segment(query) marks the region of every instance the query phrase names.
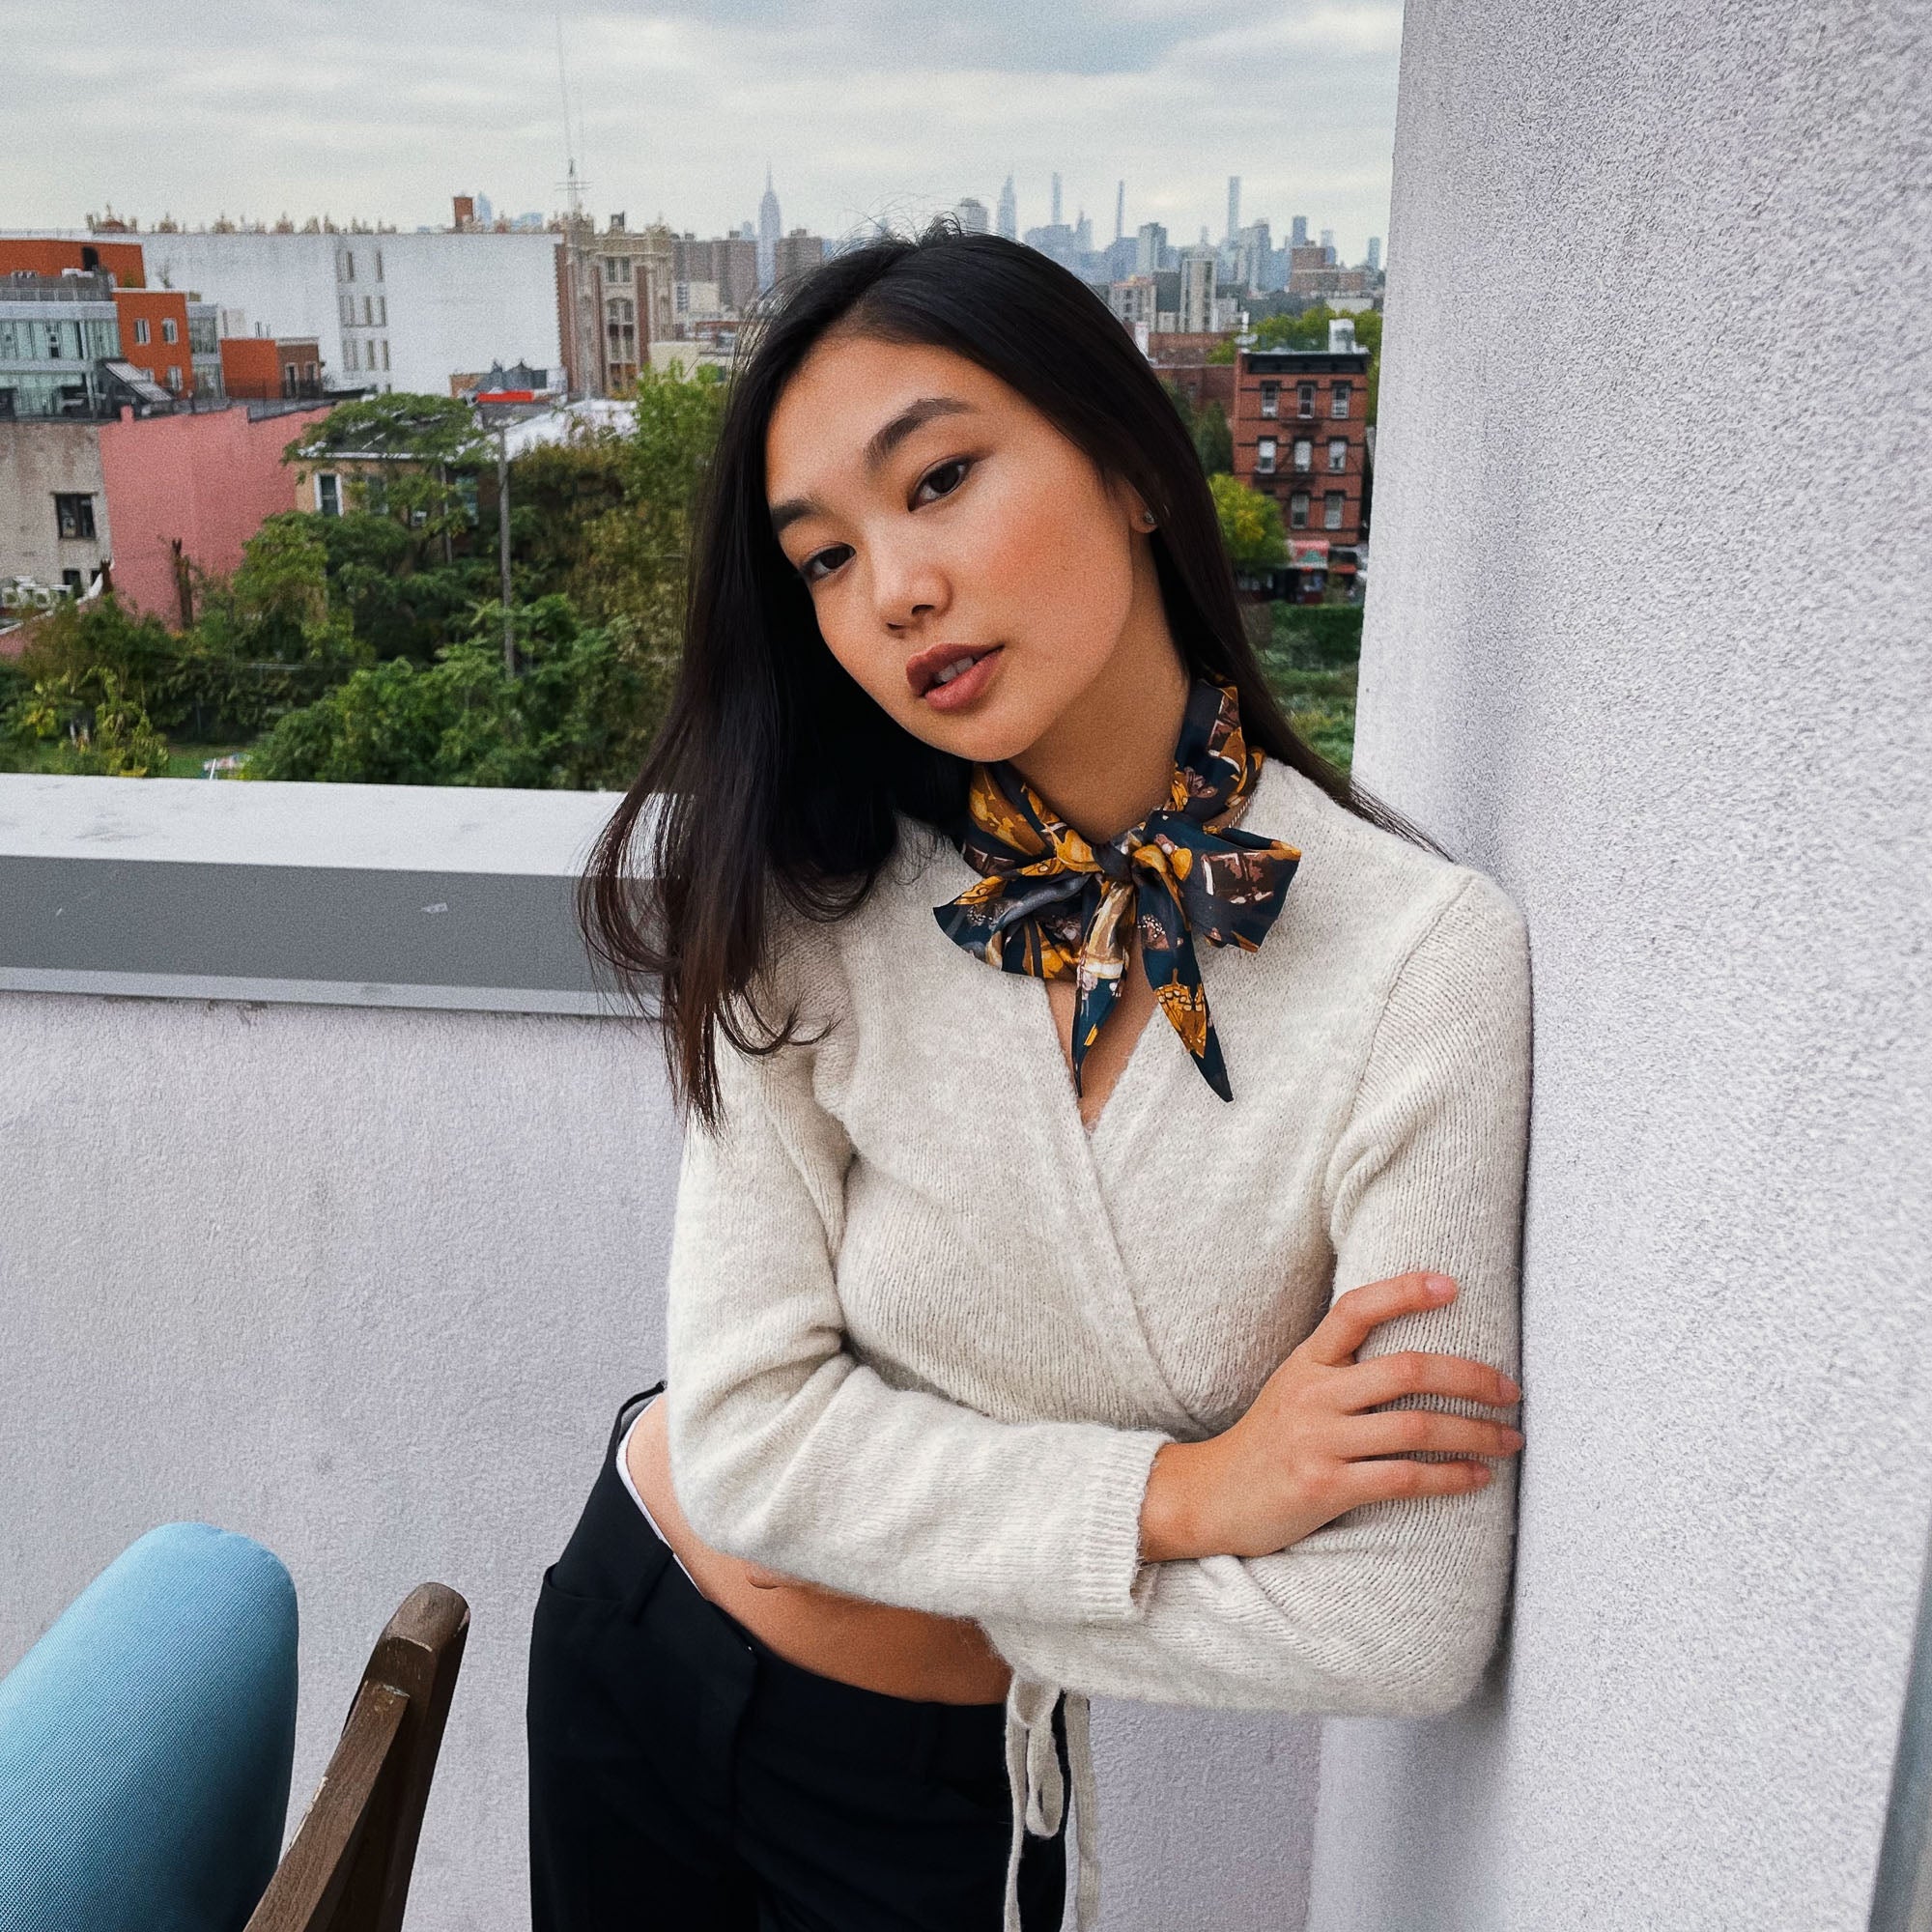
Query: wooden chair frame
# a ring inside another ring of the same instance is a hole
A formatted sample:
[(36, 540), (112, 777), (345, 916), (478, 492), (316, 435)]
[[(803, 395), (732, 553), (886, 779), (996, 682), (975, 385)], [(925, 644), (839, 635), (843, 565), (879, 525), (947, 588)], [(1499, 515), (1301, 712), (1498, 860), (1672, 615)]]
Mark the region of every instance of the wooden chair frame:
[(421, 1823), (469, 1630), (469, 1607), (460, 1594), (432, 1581), (414, 1589), (387, 1623), (372, 1651), (336, 1747), (295, 1836), (246, 1924), (245, 1932), (401, 1932)]

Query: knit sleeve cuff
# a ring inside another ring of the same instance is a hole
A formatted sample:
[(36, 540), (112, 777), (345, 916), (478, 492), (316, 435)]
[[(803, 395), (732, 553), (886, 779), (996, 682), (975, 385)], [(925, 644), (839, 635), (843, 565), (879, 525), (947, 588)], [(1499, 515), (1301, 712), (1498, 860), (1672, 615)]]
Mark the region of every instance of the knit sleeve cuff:
[(1109, 1431), (1089, 1473), (1069, 1552), (1074, 1621), (1085, 1623), (1131, 1623), (1145, 1613), (1155, 1566), (1140, 1561), (1141, 1515), (1152, 1463), (1159, 1450), (1176, 1438), (1159, 1431)]

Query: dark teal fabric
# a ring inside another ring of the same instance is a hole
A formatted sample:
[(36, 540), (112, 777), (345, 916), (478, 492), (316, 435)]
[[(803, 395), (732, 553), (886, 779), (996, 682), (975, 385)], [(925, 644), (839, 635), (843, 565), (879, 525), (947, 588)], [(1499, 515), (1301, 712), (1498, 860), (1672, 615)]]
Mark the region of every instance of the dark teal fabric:
[(164, 1524), (137, 1540), (87, 1587), (0, 1685), (0, 1932), (239, 1932), (266, 1886), (279, 1854), (288, 1806), (297, 1698), (297, 1603), (291, 1577), (275, 1555), (245, 1537), (197, 1522)]

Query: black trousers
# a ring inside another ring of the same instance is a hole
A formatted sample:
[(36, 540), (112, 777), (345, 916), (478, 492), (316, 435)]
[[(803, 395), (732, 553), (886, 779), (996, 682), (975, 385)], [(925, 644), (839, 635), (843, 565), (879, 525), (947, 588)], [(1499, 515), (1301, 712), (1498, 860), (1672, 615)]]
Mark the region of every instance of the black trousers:
[[(1010, 1831), (1004, 1706), (914, 1701), (846, 1685), (788, 1662), (695, 1587), (622, 1486), (614, 1456), (640, 1395), (621, 1406), (601, 1472), (562, 1556), (545, 1572), (534, 1618), (527, 1690), (532, 1902), (534, 1932), (1000, 1932)], [(1065, 1826), (1053, 1839), (1025, 1835), (1018, 1888), (1026, 1932), (1057, 1932), (1063, 1918)], [(1064, 1719), (1056, 1708), (1054, 1728), (1065, 1776)]]

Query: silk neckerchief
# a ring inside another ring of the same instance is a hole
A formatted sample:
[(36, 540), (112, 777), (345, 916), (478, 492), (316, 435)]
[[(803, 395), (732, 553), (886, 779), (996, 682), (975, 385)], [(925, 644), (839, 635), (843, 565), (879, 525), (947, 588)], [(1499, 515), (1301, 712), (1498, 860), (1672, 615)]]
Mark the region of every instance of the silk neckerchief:
[(1256, 952), (1277, 917), (1301, 854), (1293, 845), (1235, 827), (1265, 756), (1242, 735), (1236, 688), (1197, 678), (1189, 694), (1174, 759), (1169, 802), (1114, 838), (1095, 846), (1064, 822), (1007, 762), (972, 767), (965, 820), (952, 836), (963, 858), (984, 876), (955, 898), (933, 909), (941, 929), (967, 952), (1006, 971), (1077, 982), (1070, 1062), (1077, 1094), (1085, 1056), (1119, 998), (1130, 932), (1158, 1004), (1213, 1091), (1227, 1101), (1232, 1094), (1199, 971), (1194, 940)]

